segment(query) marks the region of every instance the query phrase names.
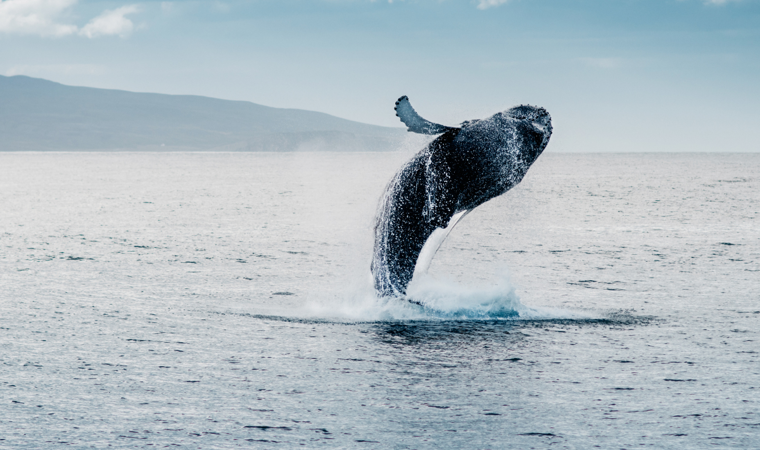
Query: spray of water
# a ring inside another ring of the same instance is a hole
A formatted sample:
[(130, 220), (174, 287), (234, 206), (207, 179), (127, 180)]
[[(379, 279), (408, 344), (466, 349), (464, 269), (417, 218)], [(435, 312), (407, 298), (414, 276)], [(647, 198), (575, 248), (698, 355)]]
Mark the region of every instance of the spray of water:
[(373, 289), (370, 276), (361, 283), (346, 287), (344, 291), (320, 298), (314, 296), (306, 303), (302, 312), (306, 317), (342, 321), (359, 321), (363, 322), (409, 320), (529, 320), (584, 319), (595, 318), (583, 313), (559, 309), (525, 306), (520, 300), (508, 275), (504, 273), (492, 282), (471, 286), (451, 280), (439, 278), (426, 273), (419, 273), (409, 286), (406, 298), (378, 298)]

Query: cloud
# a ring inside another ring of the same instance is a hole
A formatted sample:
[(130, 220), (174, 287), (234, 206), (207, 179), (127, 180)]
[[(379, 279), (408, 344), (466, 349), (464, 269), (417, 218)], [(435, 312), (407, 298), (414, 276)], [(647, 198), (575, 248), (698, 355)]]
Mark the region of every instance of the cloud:
[(493, 7), (499, 6), (503, 4), (508, 2), (510, 0), (479, 0), (479, 2), (477, 6), (478, 9), (483, 10)]
[(128, 5), (112, 10), (106, 10), (99, 16), (93, 19), (89, 22), (79, 31), (79, 35), (85, 36), (89, 38), (111, 35), (117, 35), (123, 38), (128, 36), (134, 30), (134, 25), (131, 20), (124, 17), (128, 14), (133, 14), (139, 11), (138, 5)]
[(0, 3), (0, 32), (11, 34), (33, 35), (59, 37), (76, 33), (77, 27), (73, 25), (58, 23), (58, 19), (78, 0), (5, 0)]
[(34, 35), (44, 37), (62, 37), (76, 34), (90, 38), (109, 35), (129, 36), (135, 26), (125, 15), (139, 12), (137, 5), (130, 5), (112, 10), (107, 10), (80, 29), (75, 25), (65, 22), (72, 7), (76, 4), (78, 0), (0, 0), (0, 33), (23, 35)]

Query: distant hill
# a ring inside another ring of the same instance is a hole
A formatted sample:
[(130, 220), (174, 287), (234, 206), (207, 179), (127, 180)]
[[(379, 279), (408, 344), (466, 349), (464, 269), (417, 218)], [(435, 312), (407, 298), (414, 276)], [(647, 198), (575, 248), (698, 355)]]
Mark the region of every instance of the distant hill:
[(405, 129), (375, 126), (338, 118), (327, 114), (303, 110), (274, 108), (243, 101), (231, 101), (198, 96), (153, 94), (70, 86), (25, 76), (0, 77), (0, 151), (136, 150), (151, 151), (201, 150), (206, 151), (310, 151), (324, 150), (345, 151), (382, 151), (395, 149), (405, 133)]

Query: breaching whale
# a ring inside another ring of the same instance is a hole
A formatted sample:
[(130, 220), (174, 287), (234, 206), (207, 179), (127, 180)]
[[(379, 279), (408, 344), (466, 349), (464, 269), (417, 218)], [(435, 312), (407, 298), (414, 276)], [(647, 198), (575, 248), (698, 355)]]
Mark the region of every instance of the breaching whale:
[(546, 147), (552, 133), (551, 118), (546, 109), (528, 105), (517, 106), (484, 119), (465, 121), (458, 127), (450, 127), (430, 122), (419, 116), (412, 107), (407, 96), (402, 96), (396, 103), (396, 114), (407, 127), (409, 132), (433, 135), (441, 134), (405, 164), (389, 183), (380, 202), (374, 229), (375, 240), (371, 268), (375, 289), (380, 296), (403, 296), (413, 276), (419, 255), (426, 241), (437, 228), (446, 228), (455, 214), (457, 219), (479, 205), (506, 192), (521, 181), (529, 168)]

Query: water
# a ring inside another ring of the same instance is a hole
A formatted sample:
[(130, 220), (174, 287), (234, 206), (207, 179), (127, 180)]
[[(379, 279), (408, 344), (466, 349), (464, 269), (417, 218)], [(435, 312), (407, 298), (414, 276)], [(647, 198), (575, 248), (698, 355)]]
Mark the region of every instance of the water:
[(411, 152), (393, 154), (1, 153), (0, 168), (0, 448), (75, 448), (179, 446), (206, 448), (583, 448), (754, 448), (760, 446), (760, 196), (760, 154), (544, 154), (517, 188), (469, 213), (446, 238), (427, 272), (413, 281), (408, 293), (427, 306), (377, 301), (372, 294), (369, 267), (372, 217), (384, 185)]

